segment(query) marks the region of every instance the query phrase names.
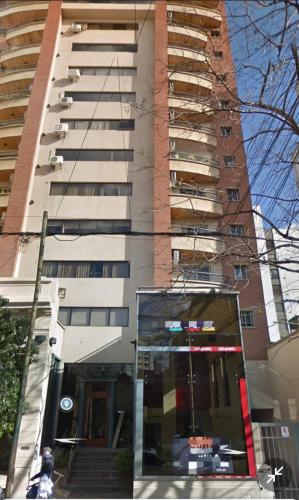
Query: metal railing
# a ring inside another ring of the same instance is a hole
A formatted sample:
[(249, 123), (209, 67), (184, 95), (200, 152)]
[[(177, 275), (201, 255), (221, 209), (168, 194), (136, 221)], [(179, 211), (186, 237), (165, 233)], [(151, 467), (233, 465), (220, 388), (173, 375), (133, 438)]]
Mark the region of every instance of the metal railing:
[(41, 44), (39, 43), (34, 43), (30, 44), (17, 46), (8, 47), (0, 51), (0, 57), (3, 55), (20, 50), (24, 50), (28, 48), (35, 47), (40, 47)]
[(196, 237), (198, 236), (203, 237), (207, 236), (209, 237), (216, 238), (220, 236), (220, 234), (217, 230), (208, 228), (203, 226), (194, 226), (176, 225), (172, 225), (171, 228), (171, 232), (179, 235), (182, 234), (182, 236), (187, 236)]
[(173, 263), (173, 270), (178, 274), (178, 278), (182, 278), (183, 280), (190, 281), (196, 281), (213, 282), (223, 284), (229, 283), (227, 277), (222, 275), (222, 274), (210, 272), (205, 271), (203, 266), (200, 265), (180, 264)]
[(29, 89), (26, 90), (10, 92), (6, 92), (0, 93), (0, 101), (3, 100), (16, 99), (18, 98), (29, 97), (31, 92), (30, 91)]
[(216, 131), (214, 128), (206, 126), (199, 125), (195, 124), (197, 123), (180, 120), (170, 120), (169, 125), (170, 127), (175, 128), (182, 128), (190, 130), (194, 132), (205, 133), (209, 135), (217, 136), (216, 135)]
[(170, 159), (177, 160), (187, 161), (191, 162), (204, 164), (215, 167), (219, 169), (220, 168), (220, 164), (219, 160), (217, 160), (203, 156), (203, 155), (196, 154), (184, 152), (170, 152)]
[(0, 123), (0, 128), (3, 128), (17, 126), (23, 125), (25, 120), (23, 119), (25, 118), (20, 118), (22, 119), (18, 119), (2, 121)]
[(0, 151), (0, 159), (13, 159), (17, 157), (18, 153), (18, 151), (16, 150), (8, 150), (4, 151)]
[(208, 199), (214, 201), (221, 202), (222, 198), (222, 194), (214, 190), (205, 189), (195, 186), (187, 184), (175, 180), (171, 182), (171, 190), (172, 194), (181, 194), (193, 197), (202, 198)]

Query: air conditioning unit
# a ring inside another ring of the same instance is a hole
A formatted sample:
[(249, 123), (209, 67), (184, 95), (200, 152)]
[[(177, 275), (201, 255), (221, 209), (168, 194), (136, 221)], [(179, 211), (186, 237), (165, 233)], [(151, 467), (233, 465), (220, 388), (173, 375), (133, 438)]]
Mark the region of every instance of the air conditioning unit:
[(63, 163), (63, 156), (52, 156), (50, 159), (50, 163), (54, 170), (55, 169), (60, 169), (62, 167)]
[(167, 18), (169, 22), (172, 22), (173, 20), (173, 12), (168, 11), (167, 14)]
[(57, 136), (61, 137), (65, 137), (67, 135), (68, 131), (68, 124), (66, 123), (57, 123), (55, 126), (55, 132)]
[(70, 108), (72, 106), (73, 102), (73, 98), (71, 97), (66, 97), (62, 96), (61, 98), (60, 96), (60, 104), (64, 107)]
[(78, 69), (69, 69), (68, 74), (69, 79), (71, 79), (73, 81), (78, 81), (80, 78), (80, 70)]
[(80, 33), (82, 30), (82, 25), (80, 24), (75, 23), (71, 24), (71, 31), (74, 33)]
[(173, 81), (169, 81), (169, 94), (170, 94), (172, 95), (174, 91), (174, 83)]
[(169, 119), (170, 123), (173, 123), (175, 120), (176, 114), (175, 116), (175, 111), (174, 109), (170, 109), (169, 112)]
[(170, 152), (175, 152), (176, 148), (176, 144), (175, 140), (170, 140)]
[(180, 251), (178, 250), (173, 250), (172, 253), (172, 257), (173, 263), (179, 263), (180, 261)]

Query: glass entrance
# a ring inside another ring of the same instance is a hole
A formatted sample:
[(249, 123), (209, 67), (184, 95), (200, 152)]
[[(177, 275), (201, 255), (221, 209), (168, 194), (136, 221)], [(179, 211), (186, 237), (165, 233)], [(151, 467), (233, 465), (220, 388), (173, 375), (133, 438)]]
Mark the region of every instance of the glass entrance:
[(106, 392), (90, 392), (88, 395), (86, 408), (85, 431), (85, 435), (87, 439), (86, 445), (92, 446), (107, 447), (108, 430), (107, 432), (108, 414), (108, 400)]

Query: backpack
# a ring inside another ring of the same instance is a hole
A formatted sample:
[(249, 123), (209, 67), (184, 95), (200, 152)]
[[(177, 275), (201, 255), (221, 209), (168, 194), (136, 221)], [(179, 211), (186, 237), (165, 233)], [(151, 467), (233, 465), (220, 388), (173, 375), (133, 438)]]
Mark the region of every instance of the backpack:
[(26, 498), (29, 499), (35, 499), (37, 497), (38, 487), (38, 483), (36, 483), (32, 485), (27, 487), (27, 491)]

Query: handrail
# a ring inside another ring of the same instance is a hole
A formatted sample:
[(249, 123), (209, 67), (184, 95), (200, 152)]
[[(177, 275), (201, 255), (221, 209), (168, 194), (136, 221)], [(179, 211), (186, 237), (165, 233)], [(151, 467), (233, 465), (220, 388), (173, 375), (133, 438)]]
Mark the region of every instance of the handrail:
[(190, 195), (194, 197), (205, 198), (215, 201), (222, 201), (222, 194), (218, 191), (202, 188), (195, 186), (183, 183), (179, 181), (173, 180), (171, 184), (171, 190), (175, 195), (175, 191), (178, 191), (179, 194), (185, 194)]
[(0, 69), (0, 76), (5, 76), (11, 74), (20, 72), (36, 70), (36, 66), (20, 66), (22, 67), (4, 69)]
[(18, 151), (16, 150), (7, 150), (5, 151), (0, 151), (0, 159), (16, 158), (18, 154)]
[(41, 44), (39, 43), (34, 43), (30, 44), (17, 46), (14, 46), (3, 49), (0, 52), (0, 57), (3, 55), (8, 54), (6, 53), (13, 52), (19, 50), (23, 50), (32, 47), (40, 47)]
[(170, 152), (170, 159), (179, 160), (183, 160), (198, 163), (202, 163), (218, 168), (220, 168), (220, 164), (219, 160), (215, 160), (198, 154), (189, 153), (181, 152)]
[(76, 427), (75, 434), (74, 439), (75, 437), (75, 439), (72, 444), (70, 451), (69, 459), (67, 469), (66, 475), (66, 479), (68, 479), (70, 475), (73, 462), (74, 458), (74, 453), (77, 448), (78, 441), (77, 440), (79, 429), (80, 428)]
[(211, 127), (198, 125), (191, 122), (185, 122), (182, 120), (174, 120), (173, 122), (171, 121), (169, 122), (169, 126), (175, 128), (184, 128), (190, 130), (194, 132), (201, 132), (206, 133), (210, 135), (216, 136), (216, 130)]
[(2, 121), (0, 123), (0, 128), (4, 128), (12, 126), (16, 126), (23, 125), (25, 120), (23, 119), (25, 118), (20, 118), (22, 119), (18, 119)]
[(6, 30), (6, 32), (7, 34), (19, 29), (24, 28), (31, 25), (37, 25), (35, 24), (45, 23), (46, 19), (47, 18), (41, 18), (41, 20), (29, 22), (30, 23), (19, 24), (21, 25), (14, 26)]
[(2, 100), (15, 99), (25, 97), (29, 97), (30, 95), (31, 94), (29, 88), (28, 90), (16, 91), (12, 92), (8, 92), (0, 93), (0, 101)]

